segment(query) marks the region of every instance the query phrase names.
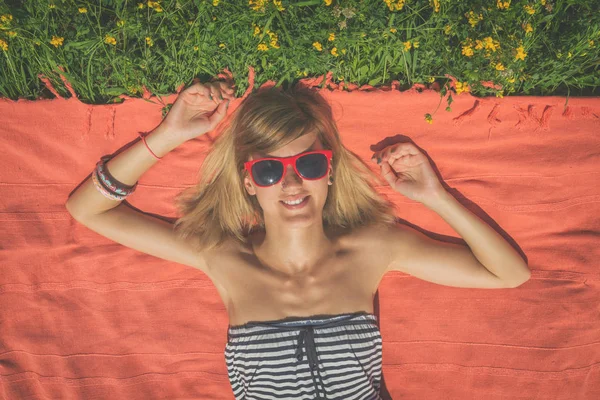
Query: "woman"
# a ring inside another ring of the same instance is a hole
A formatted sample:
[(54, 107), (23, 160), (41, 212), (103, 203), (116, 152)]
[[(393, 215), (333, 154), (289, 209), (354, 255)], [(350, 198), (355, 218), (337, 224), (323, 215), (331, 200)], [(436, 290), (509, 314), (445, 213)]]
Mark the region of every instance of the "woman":
[(495, 232), (459, 206), (443, 188), (425, 156), (411, 143), (394, 144), (375, 154), (386, 181), (395, 190), (438, 211), (479, 252), (494, 249), (485, 268), (467, 246), (438, 242), (404, 226), (396, 225), (392, 204), (380, 197), (369, 181), (382, 182), (360, 159), (342, 145), (328, 103), (310, 89), (294, 88), (289, 91), (272, 88), (257, 91), (240, 105), (203, 162), (200, 184), (185, 191), (177, 202), (182, 215), (173, 225), (120, 205), (120, 201), (132, 193), (140, 176), (166, 153), (186, 141), (213, 130), (226, 114), (226, 100), (234, 99), (232, 87), (223, 82), (209, 84), (196, 83), (181, 93), (160, 127), (124, 153), (99, 161), (91, 179), (67, 201), (67, 208), (78, 221), (109, 238), (140, 251), (201, 269), (213, 281), (228, 311), (230, 323), (225, 358), (234, 395), (238, 399), (280, 398), (341, 399), (380, 399), (382, 339), (372, 309), (373, 297), (385, 272), (395, 269), (429, 281), (452, 286), (500, 288), (515, 287), (528, 279), (528, 269), (518, 254)]

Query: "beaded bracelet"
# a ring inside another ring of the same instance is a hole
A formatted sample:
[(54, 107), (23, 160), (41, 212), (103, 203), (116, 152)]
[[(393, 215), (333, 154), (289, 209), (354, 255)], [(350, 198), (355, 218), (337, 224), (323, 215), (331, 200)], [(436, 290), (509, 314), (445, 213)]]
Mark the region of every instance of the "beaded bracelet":
[[(103, 156), (97, 163), (94, 171), (92, 175), (92, 179), (96, 189), (106, 197), (115, 200), (119, 201), (123, 200), (134, 192), (137, 186), (137, 182), (133, 185), (127, 185), (119, 181), (111, 175), (106, 167), (106, 162), (110, 160), (113, 156)], [(150, 152), (156, 159), (160, 160), (163, 157), (159, 157), (151, 150), (146, 142), (145, 137), (142, 133), (138, 133), (145, 145)]]
[(110, 156), (103, 156), (97, 163), (92, 178), (96, 188), (106, 197), (115, 200), (123, 200), (134, 192), (137, 186), (137, 181), (133, 186), (124, 184), (125, 183), (120, 182), (112, 176), (106, 167), (105, 163), (113, 157)]

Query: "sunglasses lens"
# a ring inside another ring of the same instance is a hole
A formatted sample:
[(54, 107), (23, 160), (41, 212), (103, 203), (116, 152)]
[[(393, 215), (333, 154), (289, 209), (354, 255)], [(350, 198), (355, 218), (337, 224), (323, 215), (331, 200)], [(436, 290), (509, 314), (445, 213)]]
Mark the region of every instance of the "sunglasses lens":
[(252, 172), (254, 179), (258, 185), (263, 186), (269, 186), (275, 184), (282, 177), (283, 173), (283, 165), (281, 162), (274, 160), (266, 160), (257, 163), (253, 165)]
[(311, 179), (317, 179), (322, 177), (326, 174), (328, 165), (326, 156), (322, 154), (309, 154), (299, 158), (296, 165), (299, 172), (304, 178)]

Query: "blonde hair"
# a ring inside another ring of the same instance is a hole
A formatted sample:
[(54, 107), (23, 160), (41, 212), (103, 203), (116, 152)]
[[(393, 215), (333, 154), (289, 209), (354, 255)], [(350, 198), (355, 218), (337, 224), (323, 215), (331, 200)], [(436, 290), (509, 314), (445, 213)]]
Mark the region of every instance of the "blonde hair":
[(330, 187), (323, 211), (323, 225), (332, 229), (350, 229), (371, 224), (393, 224), (395, 220), (393, 204), (378, 193), (369, 181), (371, 179), (380, 185), (384, 184), (383, 178), (371, 171), (361, 159), (342, 144), (330, 107), (326, 100), (314, 90), (297, 85), (287, 90), (273, 87), (263, 88), (249, 95), (231, 116), (231, 120), (209, 150), (200, 170), (201, 178), (198, 184), (185, 190), (176, 197), (176, 205), (182, 216), (175, 221), (174, 229), (181, 238), (193, 236), (197, 251), (209, 250), (222, 245), (228, 237), (246, 244), (247, 234), (256, 229), (264, 229), (264, 216), (256, 196), (249, 195), (244, 187), (244, 162), (249, 160), (251, 152), (271, 153), (306, 134), (316, 132), (324, 148), (333, 151), (332, 164), (334, 183)]

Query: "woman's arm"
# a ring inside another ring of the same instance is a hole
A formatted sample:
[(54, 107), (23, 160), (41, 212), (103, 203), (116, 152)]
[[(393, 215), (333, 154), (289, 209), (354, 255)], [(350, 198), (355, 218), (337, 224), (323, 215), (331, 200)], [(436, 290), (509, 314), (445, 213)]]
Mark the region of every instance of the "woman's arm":
[[(158, 161), (148, 150), (141, 139), (135, 144), (105, 163), (109, 173), (117, 180), (127, 185), (134, 185), (146, 171), (147, 171)], [(103, 213), (116, 207), (121, 204), (122, 200), (113, 200), (106, 197), (95, 188), (91, 175), (69, 198), (65, 205), (67, 209), (74, 217), (83, 218)], [(146, 136), (146, 143), (158, 157), (161, 157), (182, 144), (168, 135), (164, 127), (161, 125)]]

